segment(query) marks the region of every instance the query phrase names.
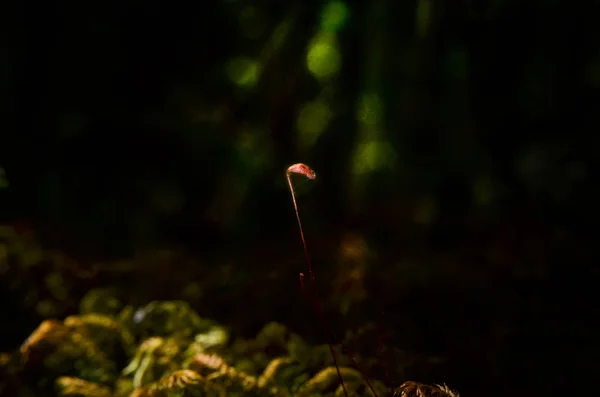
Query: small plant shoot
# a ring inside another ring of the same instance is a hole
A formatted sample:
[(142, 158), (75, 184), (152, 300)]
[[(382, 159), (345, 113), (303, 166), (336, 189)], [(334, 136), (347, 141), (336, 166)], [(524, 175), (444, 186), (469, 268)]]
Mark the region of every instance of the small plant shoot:
[(297, 203), (293, 186), (291, 179), (291, 174), (300, 174), (311, 180), (316, 179), (316, 173), (308, 166), (302, 163), (297, 163), (287, 168), (286, 175), (291, 193), (300, 233), (309, 273), (310, 280), (312, 287), (312, 295), (306, 290), (304, 282), (304, 274), (300, 272), (300, 282), (303, 293), (311, 305), (313, 306), (319, 317), (322, 325), (337, 373), (340, 382), (346, 397), (348, 397), (348, 395), (337, 361), (331, 340), (331, 335), (325, 314), (324, 313), (323, 305), (320, 299), (315, 280), (316, 280), (313, 268), (308, 251), (300, 217)]

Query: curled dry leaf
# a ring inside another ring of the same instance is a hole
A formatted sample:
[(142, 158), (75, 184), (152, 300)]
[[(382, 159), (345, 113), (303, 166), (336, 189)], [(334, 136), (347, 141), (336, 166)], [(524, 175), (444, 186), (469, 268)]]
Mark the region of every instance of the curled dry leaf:
[(183, 390), (187, 388), (196, 388), (200, 389), (203, 384), (205, 383), (203, 377), (194, 371), (185, 369), (181, 369), (173, 372), (169, 375), (161, 379), (155, 386), (155, 390), (161, 390), (176, 391)]
[(131, 393), (129, 397), (160, 397), (183, 396), (203, 396), (222, 395), (224, 391), (218, 389), (199, 374), (194, 371), (186, 369), (177, 370), (162, 378), (158, 381), (148, 386), (137, 388)]

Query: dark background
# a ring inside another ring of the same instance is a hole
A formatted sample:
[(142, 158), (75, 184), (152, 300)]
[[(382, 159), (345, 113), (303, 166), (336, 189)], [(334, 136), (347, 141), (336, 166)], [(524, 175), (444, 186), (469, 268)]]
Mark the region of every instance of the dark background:
[[(225, 0), (208, 2), (96, 1), (3, 2), (0, 8), (0, 66), (2, 118), (0, 122), (0, 220), (34, 235), (43, 248), (67, 253), (88, 276), (71, 271), (67, 291), (77, 299), (92, 287), (111, 285), (130, 289), (128, 299), (141, 304), (151, 299), (187, 299), (202, 313), (232, 326), (237, 334), (250, 335), (270, 320), (282, 321), (314, 342), (322, 342), (322, 333), (298, 286), (297, 272), (307, 272), (284, 170), (291, 164), (304, 161), (318, 173), (316, 182), (294, 179), (308, 243), (320, 286), (337, 334), (381, 317), (394, 334), (387, 344), (420, 356), (441, 357), (441, 363), (406, 373), (417, 381), (445, 382), (467, 395), (538, 395), (591, 382), (599, 351), (595, 327), (599, 315), (594, 293), (600, 276), (595, 258), (598, 199), (592, 178), (597, 167), (600, 79), (599, 2), (590, 1), (352, 1), (336, 3), (311, 1)], [(16, 348), (44, 315), (27, 301), (24, 290), (3, 275), (2, 350)], [(76, 309), (73, 305), (58, 306), (48, 313), (59, 318)], [(327, 76), (319, 70), (334, 67)]]

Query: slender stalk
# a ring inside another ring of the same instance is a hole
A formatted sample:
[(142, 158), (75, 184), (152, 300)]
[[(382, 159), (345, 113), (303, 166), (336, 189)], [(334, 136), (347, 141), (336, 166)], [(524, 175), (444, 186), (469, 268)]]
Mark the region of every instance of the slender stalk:
[[(308, 252), (298, 208), (293, 187), (291, 180), (291, 174), (294, 173), (305, 175), (308, 179), (316, 179), (316, 173), (305, 164), (299, 163), (291, 166), (286, 170), (286, 175), (292, 196), (301, 238), (308, 267), (309, 275), (313, 288), (313, 297), (312, 302), (308, 293), (304, 292), (306, 296), (317, 312), (320, 319), (323, 330), (326, 336), (327, 341), (337, 373), (340, 382), (345, 396), (348, 397), (348, 395), (337, 361), (331, 340), (331, 334), (324, 311), (323, 305), (320, 299), (316, 284), (316, 280), (310, 257)], [(304, 291), (303, 283), (304, 275), (300, 272), (300, 281)]]
[(347, 347), (342, 340), (340, 343), (341, 343), (343, 351), (345, 351), (348, 359), (359, 373), (360, 373), (362, 377), (373, 394), (373, 396), (378, 397), (377, 393), (376, 392), (371, 384), (367, 375), (359, 365), (356, 361), (353, 354)]

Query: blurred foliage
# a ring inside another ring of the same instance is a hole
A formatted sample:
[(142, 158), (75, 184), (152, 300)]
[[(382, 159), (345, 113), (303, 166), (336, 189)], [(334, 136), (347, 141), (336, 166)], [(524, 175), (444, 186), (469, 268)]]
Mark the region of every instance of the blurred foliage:
[[(598, 50), (593, 44), (593, 21), (584, 7), (561, 12), (560, 2), (540, 2), (524, 5), (508, 2), (466, 2), (452, 6), (431, 1), (358, 3), (339, 1), (287, 3), (237, 0), (175, 8), (159, 1), (140, 7), (108, 2), (92, 7), (49, 2), (40, 13), (57, 16), (50, 34), (48, 20), (26, 17), (26, 10), (5, 5), (6, 28), (12, 35), (2, 59), (7, 109), (16, 110), (4, 122), (0, 153), (1, 219), (29, 219), (46, 231), (49, 242), (92, 255), (128, 255), (137, 247), (179, 243), (210, 248), (216, 243), (276, 235), (291, 224), (271, 211), (283, 212), (286, 204), (281, 174), (286, 165), (303, 160), (323, 175), (313, 212), (320, 229), (343, 224), (415, 228), (405, 220), (425, 195), (443, 217), (432, 220), (431, 227), (462, 218), (462, 223), (500, 219), (505, 211), (534, 209), (532, 216), (545, 217), (557, 211), (570, 211), (573, 217), (584, 216), (581, 203), (592, 168), (592, 146), (599, 120), (583, 102), (597, 91)], [(385, 207), (386, 225), (377, 212)], [(405, 201), (416, 203), (405, 207), (393, 204)], [(12, 179), (9, 190), (4, 170)]]

